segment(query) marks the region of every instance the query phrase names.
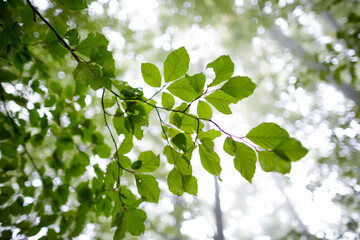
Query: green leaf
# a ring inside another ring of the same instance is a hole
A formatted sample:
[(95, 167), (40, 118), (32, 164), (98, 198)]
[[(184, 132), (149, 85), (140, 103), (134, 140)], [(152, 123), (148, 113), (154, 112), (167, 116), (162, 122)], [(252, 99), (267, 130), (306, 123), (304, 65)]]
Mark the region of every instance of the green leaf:
[(261, 167), (265, 172), (278, 172), (284, 174), (289, 173), (291, 169), (291, 162), (285, 160), (281, 158), (273, 152), (267, 151), (259, 151), (258, 154)]
[(95, 46), (91, 51), (91, 61), (97, 63), (102, 66), (102, 68), (103, 76), (110, 77), (115, 77), (115, 63), (113, 57), (112, 52), (108, 51), (106, 46)]
[(185, 77), (189, 82), (198, 95), (202, 93), (205, 83), (206, 79), (205, 75), (203, 73), (199, 73), (192, 76), (190, 76), (186, 74)]
[(227, 81), (221, 88), (222, 91), (228, 94), (238, 100), (240, 100), (247, 97), (251, 95), (256, 87), (256, 84), (251, 81), (250, 78), (246, 77), (242, 77), (236, 76)]
[(122, 155), (128, 153), (132, 150), (133, 146), (133, 140), (132, 136), (127, 136), (122, 142), (118, 150), (118, 154)]
[(158, 203), (159, 199), (160, 191), (158, 184), (154, 176), (142, 174), (136, 174), (135, 176), (137, 188), (140, 195), (142, 197), (148, 202), (153, 202)]
[(207, 119), (211, 119), (212, 117), (212, 110), (210, 106), (205, 102), (201, 101), (199, 101), (198, 104), (197, 109), (197, 113), (200, 118)]
[(131, 164), (131, 168), (135, 170), (139, 169), (142, 165), (142, 160), (139, 160), (135, 161), (135, 162)]
[(187, 148), (186, 142), (186, 138), (184, 134), (182, 133), (177, 134), (175, 137), (173, 137), (171, 141), (173, 142), (176, 147), (177, 145), (177, 147), (185, 152)]
[(169, 173), (169, 174), (167, 178), (167, 183), (169, 187), (169, 190), (174, 194), (180, 196), (184, 193), (184, 190), (182, 180), (182, 176), (180, 172), (177, 168), (173, 168)]
[(222, 135), (220, 131), (212, 129), (206, 132), (202, 131), (201, 131), (198, 136), (199, 139), (205, 138), (209, 138), (213, 140), (216, 138), (221, 136)]
[(308, 150), (307, 149), (303, 147), (301, 143), (295, 139), (291, 138), (290, 138), (283, 141), (278, 145), (274, 148), (274, 153), (283, 159), (291, 161), (297, 161), (304, 157), (308, 152)]
[(118, 109), (116, 112), (115, 117), (114, 115), (112, 122), (113, 120), (113, 125), (118, 135), (122, 134), (126, 135), (124, 136), (130, 135), (130, 126), (129, 121), (125, 118), (123, 113)]
[(233, 142), (233, 140), (229, 137), (228, 136), (224, 142), (224, 151), (227, 153), (232, 156), (235, 156)]
[(198, 189), (197, 180), (194, 176), (184, 175), (182, 179), (184, 191), (190, 194), (197, 196)]
[(99, 155), (99, 157), (104, 158), (106, 158), (110, 156), (111, 154), (111, 148), (109, 146), (104, 143), (100, 144), (99, 144), (95, 146), (93, 150), (94, 150), (94, 153)]
[(190, 58), (185, 48), (183, 47), (182, 47), (170, 53), (167, 57), (164, 63), (164, 72), (165, 82), (169, 82), (178, 79), (186, 73), (189, 67)]
[(190, 102), (196, 98), (197, 96), (197, 94), (193, 87), (190, 85), (189, 81), (185, 78), (181, 78), (173, 83), (167, 88), (169, 92), (183, 100), (183, 101)]
[(90, 80), (94, 78), (94, 74), (88, 66), (88, 64), (84, 62), (79, 62), (76, 68), (74, 69), (73, 74), (74, 80), (76, 81), (77, 87), (78, 85), (81, 89), (82, 88), (88, 85)]
[(139, 236), (144, 233), (145, 229), (145, 225), (144, 223), (147, 217), (145, 212), (143, 210), (134, 208), (130, 208), (129, 210), (128, 208), (127, 219), (128, 230), (130, 234), (135, 236)]
[(141, 161), (142, 163), (140, 168), (136, 170), (139, 172), (152, 172), (156, 170), (159, 166), (160, 162), (160, 158), (158, 154), (157, 156), (151, 151), (147, 151), (145, 152), (141, 152), (138, 158), (138, 161)]
[(187, 133), (191, 133), (195, 132), (195, 133), (201, 130), (204, 126), (204, 124), (200, 121), (198, 121), (194, 115), (191, 115), (195, 117), (191, 117), (187, 115), (183, 115), (181, 119), (181, 124), (180, 129), (186, 132)]
[(33, 110), (29, 110), (29, 119), (31, 126), (36, 126), (38, 123), (40, 119), (40, 116), (36, 109), (31, 109)]
[(0, 74), (2, 83), (3, 82), (10, 82), (19, 78), (17, 75), (9, 71), (0, 69)]
[(116, 216), (113, 220), (111, 225), (112, 227), (116, 226), (117, 228), (114, 235), (114, 240), (123, 239), (125, 236), (128, 229), (127, 217), (127, 213), (126, 211), (122, 209)]
[(219, 176), (221, 172), (220, 159), (216, 152), (211, 152), (207, 151), (205, 147), (201, 145), (199, 145), (199, 152), (202, 166), (203, 166), (205, 170), (206, 170), (211, 174), (217, 176)]
[(191, 175), (192, 173), (192, 167), (189, 160), (184, 156), (186, 155), (176, 154), (175, 157), (175, 164), (180, 172), (184, 175)]
[(234, 69), (234, 64), (231, 60), (229, 56), (225, 55), (224, 55), (222, 56), (221, 56), (214, 61), (208, 64), (206, 68), (213, 68), (214, 71), (216, 76), (212, 83), (208, 86), (215, 86), (226, 80), (227, 80), (233, 75)]
[(119, 159), (121, 167), (126, 168), (131, 166), (131, 161), (128, 157), (124, 156), (119, 156)]
[(235, 154), (234, 163), (235, 168), (240, 172), (243, 177), (251, 183), (255, 172), (257, 158), (256, 157), (255, 151), (246, 145), (242, 143), (233, 141), (234, 151)]
[(65, 35), (65, 40), (66, 38), (69, 42), (69, 45), (72, 46), (74, 46), (78, 44), (80, 40), (80, 36), (77, 30), (77, 29), (73, 28), (75, 29), (70, 29)]
[(4, 186), (0, 188), (0, 205), (1, 205), (8, 201), (15, 192), (13, 188), (9, 186)]
[(258, 126), (252, 129), (246, 136), (246, 137), (256, 144), (265, 149), (273, 149), (280, 143), (285, 140), (289, 138), (289, 135), (286, 130), (281, 128), (281, 127), (274, 123), (263, 123)]
[(91, 57), (91, 53), (94, 47), (104, 46), (107, 47), (109, 42), (105, 37), (105, 36), (99, 33), (89, 33), (87, 37), (87, 38), (80, 42), (80, 43), (76, 48), (77, 51), (82, 54), (88, 57)]
[(218, 91), (216, 91), (205, 97), (206, 100), (211, 104), (220, 112), (226, 114), (230, 114), (232, 113), (229, 107), (229, 104), (234, 103), (238, 102), (237, 101), (235, 98), (220, 90)]
[(213, 152), (214, 146), (213, 140), (210, 138), (201, 138), (201, 140), (200, 140), (205, 149), (210, 152)]
[(172, 109), (175, 103), (175, 101), (174, 97), (170, 94), (166, 92), (163, 92), (162, 95), (162, 105), (164, 108), (169, 110)]
[(149, 63), (142, 63), (141, 66), (141, 70), (144, 81), (150, 86), (155, 87), (160, 87), (161, 85), (161, 77), (159, 69), (153, 64)]
[(82, 10), (87, 8), (88, 7), (86, 1), (87, 0), (78, 0), (74, 1), (70, 0), (59, 0), (59, 3), (65, 7), (71, 10)]

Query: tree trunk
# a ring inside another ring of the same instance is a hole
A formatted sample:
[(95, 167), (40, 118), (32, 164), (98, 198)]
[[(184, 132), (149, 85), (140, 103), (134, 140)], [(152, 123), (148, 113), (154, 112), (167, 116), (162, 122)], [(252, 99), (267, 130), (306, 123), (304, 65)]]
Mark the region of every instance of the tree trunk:
[(216, 233), (214, 237), (214, 240), (224, 240), (223, 230), (223, 226), (222, 213), (220, 202), (219, 189), (218, 180), (216, 176), (214, 176), (215, 190), (215, 208), (214, 208), (216, 223)]

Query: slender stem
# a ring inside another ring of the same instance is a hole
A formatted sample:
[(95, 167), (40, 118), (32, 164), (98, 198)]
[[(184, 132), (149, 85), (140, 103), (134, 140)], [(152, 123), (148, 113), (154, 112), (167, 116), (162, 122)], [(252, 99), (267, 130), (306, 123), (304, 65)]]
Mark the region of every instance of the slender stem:
[(165, 83), (161, 88), (150, 97), (147, 101), (150, 101), (152, 99), (166, 87), (168, 83)]
[(71, 52), (70, 53), (73, 55), (73, 56), (77, 62), (80, 62), (80, 58), (74, 52), (75, 50), (70, 47), (67, 43), (59, 34), (53, 26), (46, 20), (34, 6), (30, 1), (31, 0), (26, 0), (26, 1), (31, 8), (34, 14), (34, 20), (36, 23), (36, 15), (53, 31), (61, 45)]
[(118, 168), (117, 177), (117, 187), (119, 191), (119, 199), (126, 212), (127, 210), (124, 203), (123, 203), (121, 195), (121, 187), (120, 183), (121, 183), (120, 169), (122, 169), (124, 170), (132, 173), (133, 172), (121, 166), (120, 159), (118, 153), (118, 149), (117, 144), (110, 128), (107, 122), (106, 114), (104, 104), (105, 87), (104, 89), (103, 87), (102, 100), (101, 99), (102, 104), (103, 114), (106, 128), (107, 128), (110, 135), (114, 144), (115, 148), (115, 155), (117, 159)]
[[(153, 104), (148, 102), (148, 100), (144, 100), (140, 98), (138, 99), (125, 99), (123, 98), (118, 94), (112, 90), (108, 90), (115, 96), (123, 101), (139, 101), (144, 103), (156, 109), (157, 113), (159, 109), (160, 109), (173, 112), (182, 114), (192, 118), (198, 121), (198, 124), (200, 120), (205, 121), (207, 121), (213, 124), (223, 133), (232, 138), (236, 138), (240, 140), (246, 144), (246, 145), (250, 146), (256, 151), (258, 151), (260, 149), (256, 146), (246, 141), (246, 137), (241, 137), (233, 135), (227, 132), (220, 127), (217, 123), (210, 119), (208, 119), (200, 118), (191, 114), (187, 113), (184, 111), (182, 111), (174, 109), (170, 109), (170, 110), (163, 107), (157, 106)], [(198, 126), (197, 133), (198, 135), (199, 129), (199, 123)], [(197, 140), (197, 135), (196, 138)]]

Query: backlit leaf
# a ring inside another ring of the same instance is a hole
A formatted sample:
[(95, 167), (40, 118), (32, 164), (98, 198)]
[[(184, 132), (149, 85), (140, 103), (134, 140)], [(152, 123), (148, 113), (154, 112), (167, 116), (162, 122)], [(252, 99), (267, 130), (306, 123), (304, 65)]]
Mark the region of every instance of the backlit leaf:
[(199, 73), (194, 75), (193, 76), (185, 75), (185, 77), (196, 92), (197, 94), (201, 94), (203, 90), (205, 84), (206, 78), (204, 74), (203, 73)]
[(169, 173), (169, 174), (167, 178), (167, 183), (169, 187), (169, 190), (174, 194), (180, 196), (184, 193), (184, 190), (182, 180), (182, 176), (180, 172), (177, 168), (173, 168)]
[(273, 149), (280, 143), (285, 140), (289, 138), (289, 135), (285, 129), (283, 129), (276, 124), (274, 123), (263, 123), (258, 126), (252, 129), (246, 136), (246, 137), (256, 144), (265, 149)]
[(229, 104), (234, 103), (238, 102), (237, 101), (235, 98), (220, 90), (221, 91), (216, 91), (205, 97), (206, 101), (213, 105), (219, 112), (226, 114), (230, 114), (232, 113), (229, 107)]
[(143, 210), (134, 208), (130, 208), (129, 210), (128, 208), (127, 218), (127, 222), (128, 230), (130, 234), (135, 236), (139, 236), (144, 233), (145, 229), (145, 225), (144, 223), (147, 217), (145, 212)]
[(290, 138), (283, 141), (278, 145), (274, 148), (274, 153), (284, 159), (291, 161), (297, 161), (304, 157), (308, 152), (308, 150), (304, 148), (300, 142), (295, 139), (291, 138)]
[(169, 92), (183, 100), (183, 101), (190, 102), (196, 98), (197, 96), (197, 94), (193, 87), (190, 85), (189, 81), (185, 78), (181, 78), (173, 83), (167, 88)]
[(207, 119), (211, 119), (212, 117), (212, 110), (210, 106), (205, 102), (201, 101), (199, 101), (198, 104), (197, 109), (197, 113), (200, 118)]
[(160, 87), (161, 85), (161, 77), (159, 69), (153, 64), (149, 63), (142, 63), (141, 66), (141, 70), (144, 81), (150, 86), (155, 87)]
[(234, 69), (234, 64), (231, 60), (229, 56), (225, 55), (221, 56), (214, 61), (208, 64), (206, 68), (213, 68), (214, 71), (216, 76), (212, 83), (211, 82), (210, 86), (215, 86), (226, 80), (227, 80), (233, 75)]
[(273, 152), (267, 151), (259, 151), (258, 154), (261, 167), (265, 172), (278, 172), (284, 174), (289, 173), (291, 169), (291, 162), (285, 160), (281, 158)]
[(183, 183), (183, 185), (184, 191), (190, 194), (197, 196), (198, 188), (197, 179), (193, 176), (185, 175), (182, 177)]
[(175, 103), (175, 101), (174, 97), (170, 94), (166, 92), (163, 92), (162, 95), (162, 106), (166, 109), (172, 109)]
[(199, 145), (199, 151), (200, 155), (201, 163), (205, 170), (206, 170), (211, 174), (217, 176), (219, 176), (221, 172), (220, 159), (216, 152), (211, 152), (207, 151), (205, 147), (201, 145)]
[(164, 74), (165, 82), (169, 82), (178, 79), (184, 75), (187, 71), (189, 67), (190, 58), (185, 48), (183, 47), (182, 47), (170, 53), (167, 57), (164, 63)]
[(156, 170), (159, 166), (160, 162), (160, 158), (159, 155), (155, 155), (152, 151), (147, 151), (145, 152), (141, 152), (138, 158), (138, 160), (142, 162), (142, 163), (141, 167), (136, 170), (139, 172), (152, 172)]
[(251, 183), (255, 172), (257, 158), (256, 157), (255, 151), (246, 145), (242, 143), (233, 141), (235, 157), (234, 160), (234, 165), (236, 169), (240, 172), (243, 177)]
[(247, 97), (251, 95), (256, 87), (256, 84), (251, 81), (250, 78), (246, 77), (241, 77), (237, 76), (232, 78), (225, 83), (221, 88), (222, 91), (230, 95), (235, 98), (235, 99), (240, 100)]
[(136, 174), (135, 176), (137, 189), (141, 197), (142, 197), (148, 202), (153, 202), (157, 203), (159, 200), (160, 190), (158, 186), (158, 184), (154, 176), (142, 174)]

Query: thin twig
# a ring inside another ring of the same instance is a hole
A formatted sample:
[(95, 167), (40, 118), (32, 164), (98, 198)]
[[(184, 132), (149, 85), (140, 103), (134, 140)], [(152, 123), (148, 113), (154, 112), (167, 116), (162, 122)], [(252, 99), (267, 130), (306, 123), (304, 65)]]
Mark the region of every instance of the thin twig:
[[(123, 98), (118, 94), (112, 90), (108, 90), (118, 98), (124, 101), (140, 101), (156, 109), (157, 112), (159, 108), (160, 109), (173, 112), (182, 114), (192, 118), (198, 121), (202, 120), (203, 121), (207, 121), (215, 125), (218, 129), (219, 130), (226, 135), (232, 138), (236, 138), (240, 140), (247, 145), (251, 147), (256, 151), (260, 150), (259, 149), (258, 147), (246, 141), (246, 137), (242, 137), (236, 136), (227, 132), (220, 127), (217, 123), (210, 119), (200, 118), (186, 112), (174, 109), (170, 109), (170, 110), (163, 107), (157, 106), (145, 100), (139, 99), (125, 99)], [(199, 130), (199, 125), (198, 124), (197, 135)]]
[(46, 20), (34, 6), (30, 1), (31, 0), (26, 0), (26, 1), (31, 8), (34, 14), (34, 22), (36, 22), (36, 19), (35, 14), (53, 31), (61, 45), (65, 47), (66, 49), (70, 51), (70, 52), (73, 56), (77, 62), (80, 62), (80, 58), (74, 52), (75, 50), (70, 47), (67, 43), (59, 34), (53, 26)]
[(156, 92), (147, 100), (148, 102), (152, 100), (150, 99), (152, 99), (166, 87), (168, 83), (166, 83)]

